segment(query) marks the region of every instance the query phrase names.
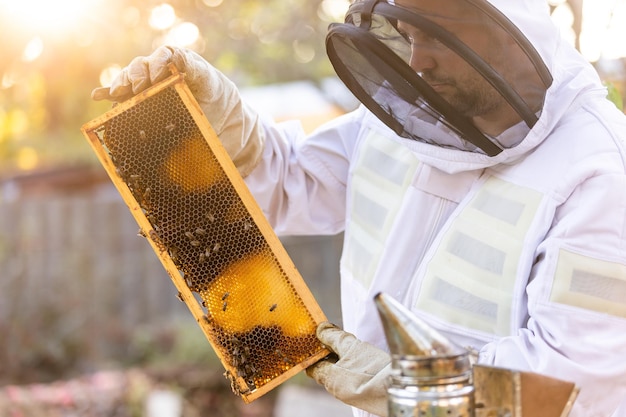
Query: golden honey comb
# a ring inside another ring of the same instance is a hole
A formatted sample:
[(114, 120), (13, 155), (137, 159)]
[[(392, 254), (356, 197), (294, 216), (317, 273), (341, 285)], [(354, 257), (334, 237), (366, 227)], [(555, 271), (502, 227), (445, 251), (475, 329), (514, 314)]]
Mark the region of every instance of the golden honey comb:
[(184, 81), (184, 75), (171, 66), (172, 76), (134, 97), (117, 105), (101, 116), (83, 125), (82, 131), (178, 290), (178, 296), (188, 307), (221, 361), (234, 393), (241, 396), (245, 402), (253, 401), (329, 353), (315, 336), (317, 324), (327, 319), (261, 211)]

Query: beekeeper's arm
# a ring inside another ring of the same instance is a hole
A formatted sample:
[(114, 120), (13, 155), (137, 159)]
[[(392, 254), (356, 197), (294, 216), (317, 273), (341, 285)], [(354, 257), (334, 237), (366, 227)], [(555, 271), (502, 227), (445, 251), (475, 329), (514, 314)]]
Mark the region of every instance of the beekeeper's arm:
[(134, 59), (116, 77), (109, 88), (98, 88), (92, 94), (92, 98), (96, 100), (108, 99), (114, 101), (122, 101), (141, 92), (150, 86), (164, 79), (169, 75), (168, 63), (173, 63), (179, 71), (185, 73), (185, 80), (195, 98), (239, 171), (244, 177), (250, 173), (258, 163), (262, 155), (265, 137), (258, 115), (242, 101), (235, 84), (195, 52), (189, 50), (163, 45), (148, 56), (141, 56)]

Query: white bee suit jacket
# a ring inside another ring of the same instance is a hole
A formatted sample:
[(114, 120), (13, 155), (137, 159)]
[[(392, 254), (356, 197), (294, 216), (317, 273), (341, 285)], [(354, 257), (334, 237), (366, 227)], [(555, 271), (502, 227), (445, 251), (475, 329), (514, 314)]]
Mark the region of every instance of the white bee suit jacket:
[(543, 374), (576, 383), (581, 390), (571, 415), (577, 417), (626, 416), (626, 408), (616, 411), (626, 397), (626, 179), (625, 118), (608, 100), (598, 76), (571, 46), (563, 42), (549, 21), (536, 17), (535, 9), (546, 7), (544, 0), (492, 1), (532, 40), (553, 76), (539, 121), (520, 144), (494, 157), (436, 146), (400, 138), (363, 108), (329, 122), (307, 138), (295, 123), (275, 125), (265, 120), (266, 144), (262, 161), (245, 180), (279, 235), (346, 233), (341, 264), (343, 327), (361, 339), (386, 350), (385, 338), (372, 297), (381, 290), (394, 297), (457, 344), (478, 349), (481, 363)]

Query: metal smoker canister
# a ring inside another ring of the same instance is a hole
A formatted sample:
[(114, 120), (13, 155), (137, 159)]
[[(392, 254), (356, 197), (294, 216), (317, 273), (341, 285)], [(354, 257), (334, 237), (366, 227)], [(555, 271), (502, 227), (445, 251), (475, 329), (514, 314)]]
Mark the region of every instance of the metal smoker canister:
[(468, 351), (450, 342), (415, 316), (412, 312), (388, 295), (379, 293), (375, 298), (390, 350), (392, 361), (392, 372), (387, 390), (388, 394), (388, 417), (474, 417), (474, 388), (471, 381), (472, 369)]

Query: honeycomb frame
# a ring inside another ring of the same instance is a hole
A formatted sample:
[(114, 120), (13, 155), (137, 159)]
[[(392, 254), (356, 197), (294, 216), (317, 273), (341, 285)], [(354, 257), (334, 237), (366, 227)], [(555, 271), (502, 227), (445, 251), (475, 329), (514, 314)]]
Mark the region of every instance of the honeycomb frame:
[(185, 303), (223, 365), (233, 392), (248, 404), (330, 353), (315, 336), (316, 326), (327, 319), (249, 190), (185, 82), (183, 74), (170, 65), (170, 76), (83, 125), (81, 130), (138, 224), (142, 235), (146, 238), (178, 291), (178, 298)]

